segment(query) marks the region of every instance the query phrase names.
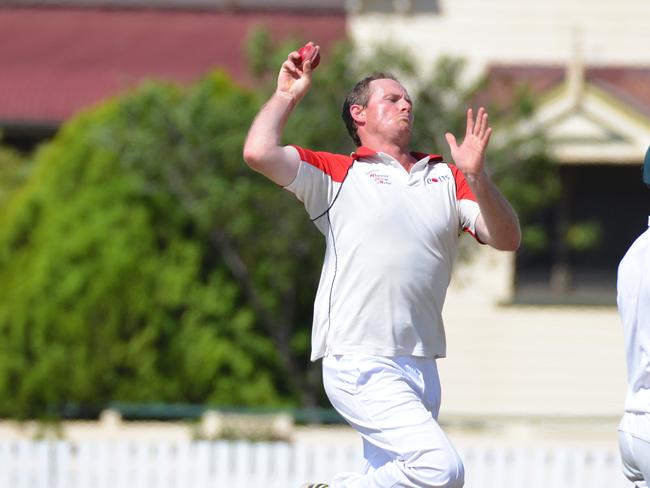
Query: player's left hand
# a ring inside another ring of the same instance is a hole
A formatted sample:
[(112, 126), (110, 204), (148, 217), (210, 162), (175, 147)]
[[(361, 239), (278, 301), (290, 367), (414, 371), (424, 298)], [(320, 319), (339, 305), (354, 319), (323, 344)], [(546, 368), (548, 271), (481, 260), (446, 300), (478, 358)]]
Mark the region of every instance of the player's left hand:
[(467, 112), (467, 120), (466, 133), (462, 144), (459, 146), (454, 135), (446, 132), (445, 137), (450, 147), (452, 158), (459, 170), (467, 177), (474, 177), (479, 175), (483, 170), (486, 150), (492, 131), (488, 124), (488, 114), (482, 106), (478, 112), (475, 121), (471, 107)]

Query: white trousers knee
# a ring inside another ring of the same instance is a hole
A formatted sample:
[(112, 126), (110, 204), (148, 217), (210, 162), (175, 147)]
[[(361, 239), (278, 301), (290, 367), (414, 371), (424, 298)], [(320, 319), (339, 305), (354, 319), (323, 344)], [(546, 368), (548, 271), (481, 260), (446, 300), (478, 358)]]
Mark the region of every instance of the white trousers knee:
[(626, 477), (635, 484), (636, 488), (648, 488), (650, 485), (650, 414), (645, 414), (625, 413), (619, 427), (619, 444), (623, 467), (623, 471)]
[(323, 375), (325, 390), (333, 406), (363, 438), (366, 467), (362, 473), (341, 473), (329, 484), (334, 488), (459, 488), (464, 484), (464, 469), (461, 459), (437, 422), (437, 417), (440, 404), (440, 384), (435, 360), (430, 358), (404, 357), (354, 356), (326, 356), (323, 361)]

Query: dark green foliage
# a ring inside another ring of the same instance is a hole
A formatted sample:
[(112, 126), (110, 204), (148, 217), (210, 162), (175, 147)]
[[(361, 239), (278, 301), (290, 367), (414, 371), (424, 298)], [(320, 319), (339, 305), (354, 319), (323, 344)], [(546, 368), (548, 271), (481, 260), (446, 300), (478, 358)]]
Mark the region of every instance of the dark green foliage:
[[(276, 404), (295, 398), (297, 387), (285, 379), (287, 366), (273, 335), (284, 329), (269, 330), (282, 320), (295, 321), (290, 303), (303, 288), (294, 287), (304, 278), (311, 281), (318, 273), (304, 243), (295, 239), (308, 224), (290, 197), (249, 171), (240, 159), (244, 134), (260, 101), (235, 86), (222, 74), (216, 73), (184, 92), (172, 86), (153, 83), (72, 120), (36, 157), (36, 167), (26, 187), (9, 203), (0, 224), (0, 415), (33, 416), (67, 402), (98, 405), (111, 401), (207, 402), (236, 405)], [(263, 321), (260, 309), (272, 318)]]
[(26, 178), (29, 173), (31, 167), (28, 161), (19, 153), (9, 148), (0, 145), (0, 209), (8, 199), (10, 195), (15, 189), (19, 187)]

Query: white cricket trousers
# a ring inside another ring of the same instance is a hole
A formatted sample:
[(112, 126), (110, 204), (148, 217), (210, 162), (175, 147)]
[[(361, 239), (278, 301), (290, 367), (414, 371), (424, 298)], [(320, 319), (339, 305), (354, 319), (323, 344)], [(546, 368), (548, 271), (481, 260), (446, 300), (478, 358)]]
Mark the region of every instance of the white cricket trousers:
[(366, 466), (362, 473), (344, 473), (337, 475), (330, 484), (331, 488), (461, 488), (464, 482), (464, 467), (458, 454), (437, 422), (441, 396), (440, 383), (435, 359), (415, 357), (389, 357), (345, 355), (341, 356), (326, 356), (323, 360), (323, 376), (325, 390), (333, 406), (363, 438)]
[(623, 467), (623, 471), (626, 477), (635, 484), (636, 488), (648, 488), (650, 485), (650, 414), (639, 414), (626, 411), (619, 426), (619, 445)]

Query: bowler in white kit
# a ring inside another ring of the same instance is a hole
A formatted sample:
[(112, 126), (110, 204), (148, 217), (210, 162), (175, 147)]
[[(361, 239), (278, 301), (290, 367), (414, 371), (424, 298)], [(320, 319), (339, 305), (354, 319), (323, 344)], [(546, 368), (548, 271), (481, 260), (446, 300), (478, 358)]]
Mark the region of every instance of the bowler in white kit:
[(460, 146), (452, 134), (446, 134), (454, 164), (444, 162), (441, 156), (411, 151), (410, 143), (413, 120), (412, 102), (406, 89), (391, 75), (377, 74), (360, 80), (343, 103), (342, 118), (358, 149), (349, 156), (281, 145), (281, 136), (289, 115), (309, 90), (312, 73), (311, 62), (320, 50), (315, 46), (309, 59), (304, 59), (294, 50), (280, 68), (276, 92), (262, 108), (250, 128), (243, 153), (249, 166), (294, 194), (303, 203), (310, 218), (326, 239), (325, 259), (315, 301), (311, 360), (322, 359), (324, 387), (333, 406), (363, 438), (366, 466), (357, 473), (340, 473), (333, 479), (305, 485), (312, 488), (383, 488), (462, 487), (465, 479), (462, 461), (437, 421), (440, 404), (440, 386), (436, 360), (446, 355), (442, 309), (461, 232), (469, 232), (480, 242), (502, 250), (517, 250), (521, 238), (517, 215), (486, 174), (483, 161), (491, 132), (486, 111), (467, 111), (467, 129)]

